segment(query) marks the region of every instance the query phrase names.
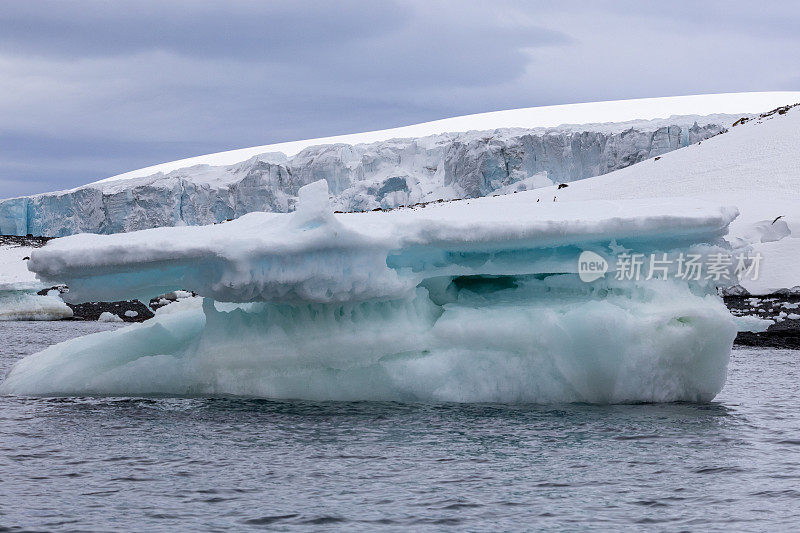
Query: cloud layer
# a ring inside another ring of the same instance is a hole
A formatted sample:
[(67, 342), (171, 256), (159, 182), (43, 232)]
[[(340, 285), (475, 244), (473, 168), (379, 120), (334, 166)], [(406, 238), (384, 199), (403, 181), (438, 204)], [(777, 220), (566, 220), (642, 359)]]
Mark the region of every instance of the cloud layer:
[(400, 2), (342, 1), (165, 1), (39, 0), (7, 3), (0, 12), (0, 198), (66, 188), (143, 166), (215, 151), (304, 138), (392, 127), (450, 116), (508, 108), (594, 100), (713, 92), (800, 89), (800, 66), (792, 59), (800, 56), (800, 7), (792, 2), (734, 5), (728, 2), (676, 2), (660, 5), (649, 2), (404, 1)]

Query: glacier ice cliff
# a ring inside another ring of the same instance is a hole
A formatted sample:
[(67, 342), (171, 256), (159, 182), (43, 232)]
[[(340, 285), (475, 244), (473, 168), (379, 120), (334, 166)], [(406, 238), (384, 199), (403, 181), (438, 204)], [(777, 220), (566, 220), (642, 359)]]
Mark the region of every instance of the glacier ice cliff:
[(0, 234), (62, 236), (85, 232), (107, 234), (165, 226), (202, 225), (227, 221), (255, 211), (288, 212), (294, 209), (299, 188), (320, 179), (326, 180), (333, 198), (334, 209), (347, 212), (389, 208), (440, 199), (470, 198), (521, 191), (558, 182), (569, 182), (603, 174), (714, 136), (740, 116), (711, 115), (593, 126), (589, 125), (543, 129), (502, 129), (490, 131), (454, 133), (353, 145), (333, 144), (308, 147), (290, 158), (281, 153), (266, 153), (230, 166), (199, 165), (144, 177), (92, 184), (76, 189), (0, 201)]
[(80, 234), (52, 241), (32, 254), (30, 267), (40, 278), (65, 280), (72, 289), (65, 297), (79, 299), (145, 298), (190, 285), (202, 296), (159, 309), (152, 321), (64, 342), (18, 362), (0, 387), (1, 393), (32, 395), (231, 395), (322, 400), (371, 400), (489, 402), (594, 402), (709, 401), (723, 388), (736, 324), (711, 285), (678, 279), (620, 280), (608, 275), (587, 284), (577, 276), (579, 254), (586, 249), (602, 255), (620, 247), (642, 253), (712, 252), (725, 246), (722, 238), (738, 212), (700, 201), (646, 200), (536, 204), (531, 192), (380, 212), (333, 214), (325, 179), (301, 188), (295, 213), (253, 213), (222, 225), (154, 229), (115, 235)]

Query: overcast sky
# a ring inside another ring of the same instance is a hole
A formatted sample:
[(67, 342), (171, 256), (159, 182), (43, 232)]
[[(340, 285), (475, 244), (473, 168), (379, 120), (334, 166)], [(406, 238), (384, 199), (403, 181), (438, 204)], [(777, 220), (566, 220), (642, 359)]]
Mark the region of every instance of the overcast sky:
[(739, 91), (800, 89), (800, 2), (701, 1), (488, 1), (484, 2), (388, 1), (304, 1), (102, 0), (4, 0), (0, 12), (0, 198), (68, 188), (143, 166), (206, 153), (284, 141), (393, 127), (458, 115), (511, 108), (612, 99)]

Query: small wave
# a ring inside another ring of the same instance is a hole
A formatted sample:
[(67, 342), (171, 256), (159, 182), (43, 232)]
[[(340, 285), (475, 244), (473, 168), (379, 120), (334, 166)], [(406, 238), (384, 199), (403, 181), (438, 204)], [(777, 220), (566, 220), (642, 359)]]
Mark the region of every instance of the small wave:
[(299, 517), (301, 515), (294, 513), (296, 514), (274, 515), (270, 516), (266, 516), (244, 520), (243, 523), (251, 525), (267, 525), (286, 520)]

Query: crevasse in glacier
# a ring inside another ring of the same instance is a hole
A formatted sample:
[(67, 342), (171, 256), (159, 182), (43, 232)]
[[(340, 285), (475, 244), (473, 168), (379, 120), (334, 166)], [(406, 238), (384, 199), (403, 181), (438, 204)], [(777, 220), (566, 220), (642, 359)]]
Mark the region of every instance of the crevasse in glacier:
[(720, 299), (704, 283), (662, 279), (617, 280), (611, 275), (586, 284), (576, 274), (581, 250), (602, 254), (621, 247), (643, 253), (717, 250), (737, 210), (695, 201), (574, 202), (569, 205), (530, 203), (530, 192), (386, 212), (332, 214), (325, 180), (301, 188), (295, 214), (254, 213), (225, 224), (203, 227), (162, 228), (107, 236), (83, 234), (59, 239), (34, 252), (29, 266), (44, 280), (59, 279), (70, 284), (68, 297), (81, 300), (146, 297), (189, 285), (205, 298), (166, 307), (151, 321), (62, 343), (18, 362), (0, 388), (3, 393), (43, 395), (232, 395), (323, 400), (574, 402), (708, 401), (722, 389), (736, 325)]
[(80, 188), (0, 201), (0, 234), (62, 236), (84, 232), (109, 234), (163, 226), (200, 225), (226, 221), (254, 211), (285, 212), (293, 210), (299, 187), (324, 178), (333, 194), (333, 208), (342, 211), (365, 211), (440, 199), (474, 197), (525, 190), (558, 182), (568, 182), (610, 172), (718, 134), (740, 115), (712, 115), (594, 126), (589, 125), (546, 129), (514, 129), (440, 134), (426, 137), (390, 140), (366, 144), (331, 144), (308, 147), (290, 158), (281, 153), (266, 153), (229, 166), (199, 165), (127, 180), (91, 184)]

